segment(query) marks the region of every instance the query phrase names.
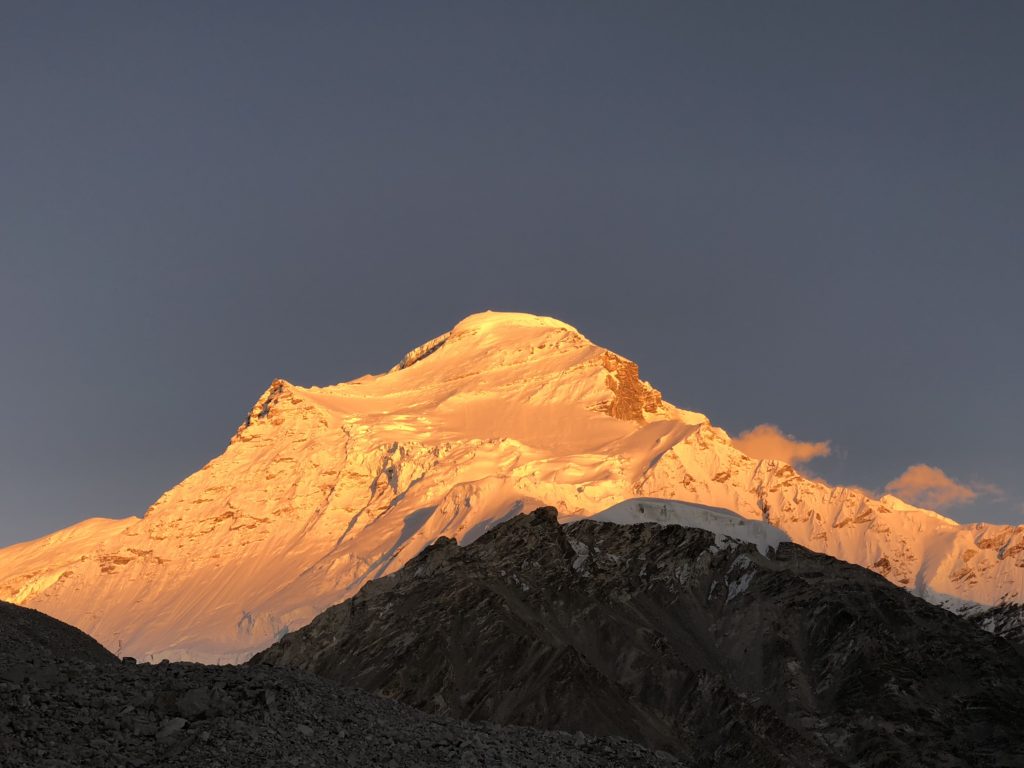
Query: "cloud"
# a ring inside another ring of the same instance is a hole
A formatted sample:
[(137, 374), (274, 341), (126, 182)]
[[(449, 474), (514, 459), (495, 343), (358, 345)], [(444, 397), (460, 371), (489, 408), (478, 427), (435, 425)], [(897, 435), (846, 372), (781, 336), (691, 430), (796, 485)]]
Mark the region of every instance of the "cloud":
[(970, 487), (980, 495), (988, 496), (998, 501), (1004, 501), (1006, 497), (1005, 491), (998, 486), (990, 483), (978, 482), (971, 482)]
[(943, 509), (954, 506), (972, 503), (980, 494), (999, 498), (1003, 496), (1002, 490), (994, 485), (986, 483), (962, 484), (951, 478), (941, 469), (923, 464), (918, 464), (909, 467), (905, 472), (886, 485), (885, 490), (912, 504), (931, 509)]
[(791, 464), (800, 464), (821, 456), (828, 456), (831, 451), (829, 442), (804, 442), (782, 432), (777, 426), (769, 424), (761, 424), (732, 439), (733, 446), (749, 456), (758, 459), (775, 459)]

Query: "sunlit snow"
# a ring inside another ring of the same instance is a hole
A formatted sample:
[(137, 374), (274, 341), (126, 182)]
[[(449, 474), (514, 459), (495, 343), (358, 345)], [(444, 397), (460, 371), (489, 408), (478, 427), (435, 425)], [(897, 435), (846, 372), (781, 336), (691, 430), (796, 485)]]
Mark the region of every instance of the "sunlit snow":
[[(509, 313), (481, 313), (413, 351), (389, 372), (327, 387), (303, 387), (277, 380), (256, 403), (224, 453), (163, 495), (141, 519), (87, 521), (42, 539), (0, 550), (0, 599), (19, 601), (81, 627), (112, 649), (141, 658), (242, 659), (357, 591), (367, 580), (393, 571), (441, 535), (468, 542), (503, 520), (545, 504), (557, 507), (563, 519), (594, 516), (618, 522), (653, 520), (701, 526), (766, 551), (788, 537), (799, 544), (869, 567), (929, 599), (989, 603), (1024, 597), (1024, 533), (1008, 526), (960, 526), (938, 514), (806, 478), (783, 462), (749, 459), (702, 414), (673, 407), (638, 376), (635, 364), (588, 341), (573, 327), (554, 319)], [(716, 375), (702, 367), (693, 376)]]

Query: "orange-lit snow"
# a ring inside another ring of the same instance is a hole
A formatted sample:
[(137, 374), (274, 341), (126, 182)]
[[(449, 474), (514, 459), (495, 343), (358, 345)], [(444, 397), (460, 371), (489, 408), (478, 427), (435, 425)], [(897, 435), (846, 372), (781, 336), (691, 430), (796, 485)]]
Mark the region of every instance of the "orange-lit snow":
[[(1024, 597), (1024, 530), (1005, 526), (961, 526), (930, 511), (809, 480), (781, 461), (749, 459), (702, 415), (663, 403), (655, 390), (637, 378), (631, 363), (593, 344), (571, 327), (556, 320), (505, 312), (471, 315), (448, 334), (416, 350), (388, 373), (320, 389), (275, 382), (259, 401), (224, 453), (161, 497), (142, 519), (84, 522), (42, 539), (0, 550), (0, 599), (18, 601), (81, 627), (115, 651), (143, 658), (189, 658), (216, 662), (242, 659), (356, 591), (367, 580), (394, 570), (441, 534), (468, 541), (507, 517), (546, 503), (557, 506), (565, 518), (594, 515), (612, 507), (611, 520), (624, 514), (620, 501), (649, 496), (723, 508), (751, 520), (767, 519), (798, 543), (868, 567), (934, 601), (991, 603)], [(726, 524), (711, 514), (704, 525)]]

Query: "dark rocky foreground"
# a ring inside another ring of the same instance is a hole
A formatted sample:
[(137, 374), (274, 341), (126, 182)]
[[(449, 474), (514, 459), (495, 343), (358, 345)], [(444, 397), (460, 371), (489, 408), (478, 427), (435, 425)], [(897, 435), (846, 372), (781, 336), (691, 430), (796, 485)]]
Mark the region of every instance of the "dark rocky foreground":
[(246, 667), (212, 667), (193, 664), (137, 665), (122, 663), (83, 633), (35, 611), (0, 602), (0, 766), (50, 768), (61, 766), (222, 766), (232, 768), (247, 766), (552, 766), (656, 766), (670, 763), (628, 741), (456, 721), (434, 716), (297, 671)]
[(701, 766), (922, 766), (949, 767), (1024, 766), (1024, 660), (1018, 647), (894, 586), (876, 574), (787, 543), (765, 557), (751, 544), (730, 544), (708, 531), (652, 524), (627, 526), (587, 521), (559, 527), (552, 509), (514, 518), (464, 549), (444, 538), (389, 577), (382, 578), (253, 659), (253, 664), (300, 668), (434, 712), (463, 718), (624, 736)]

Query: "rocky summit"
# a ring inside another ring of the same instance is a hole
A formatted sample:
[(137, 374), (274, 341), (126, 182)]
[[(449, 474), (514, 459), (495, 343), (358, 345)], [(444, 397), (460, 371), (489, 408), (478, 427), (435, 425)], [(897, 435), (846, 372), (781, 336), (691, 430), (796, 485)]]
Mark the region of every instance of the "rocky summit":
[(37, 612), (0, 602), (0, 767), (17, 768), (185, 766), (196, 768), (383, 766), (410, 768), (425, 766), (603, 766), (659, 766), (673, 763), (670, 755), (657, 755), (626, 740), (459, 721), (420, 713), (406, 706), (292, 670), (179, 663), (136, 664), (131, 660), (119, 661), (87, 636)]
[(367, 584), (356, 596), (330, 609), (253, 659), (252, 665), (298, 668), (429, 711), (456, 717), (626, 737), (699, 766), (936, 766), (971, 768), (1024, 766), (1024, 658), (1017, 646), (900, 589), (874, 573), (782, 540), (767, 548), (699, 528), (654, 524), (620, 525), (589, 520), (561, 526), (552, 507), (509, 520), (464, 548), (443, 537), (395, 573)]

